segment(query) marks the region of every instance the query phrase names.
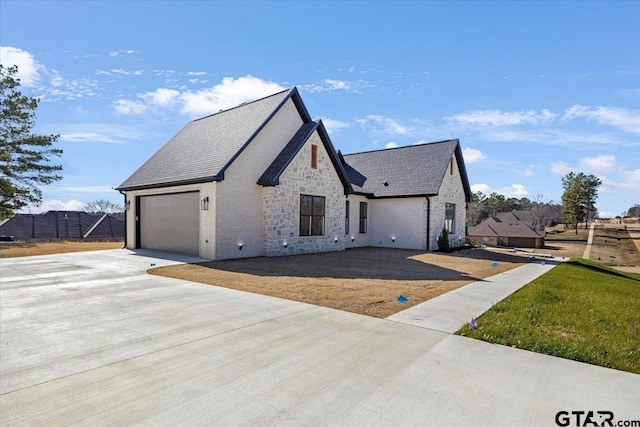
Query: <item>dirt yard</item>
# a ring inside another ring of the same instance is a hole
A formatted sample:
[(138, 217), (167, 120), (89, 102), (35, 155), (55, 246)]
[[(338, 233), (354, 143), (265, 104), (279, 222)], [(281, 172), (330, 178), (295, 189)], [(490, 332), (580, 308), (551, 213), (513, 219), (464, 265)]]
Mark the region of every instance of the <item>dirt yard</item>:
[(63, 242), (23, 243), (18, 242), (14, 243), (0, 243), (0, 254), (4, 257), (18, 257), (53, 254), (75, 252), (89, 251), (111, 249), (119, 249), (124, 246), (124, 242), (80, 242), (67, 241)]
[(634, 224), (633, 226), (626, 224), (619, 225), (615, 224), (606, 224), (603, 226), (597, 226), (594, 230), (594, 235), (593, 244), (589, 259), (601, 262), (606, 265), (631, 267), (632, 266), (640, 266), (640, 242), (639, 235), (640, 227)]
[[(420, 251), (374, 248), (358, 248), (339, 252), (272, 258), (258, 258), (218, 261), (192, 265), (182, 265), (152, 269), (149, 273), (278, 297), (383, 318), (429, 299), (470, 283), (514, 268), (530, 260), (508, 254), (498, 254), (478, 249), (470, 249), (449, 254), (427, 253)], [(398, 295), (403, 295), (409, 299), (407, 304), (397, 303)]]

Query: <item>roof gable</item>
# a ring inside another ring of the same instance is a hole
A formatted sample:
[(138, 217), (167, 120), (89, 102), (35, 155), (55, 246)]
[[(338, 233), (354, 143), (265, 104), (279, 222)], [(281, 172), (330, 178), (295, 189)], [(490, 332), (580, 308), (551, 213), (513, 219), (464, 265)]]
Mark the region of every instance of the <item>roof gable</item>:
[(468, 228), (468, 235), (473, 236), (485, 236), (508, 237), (518, 237), (539, 238), (543, 238), (545, 234), (541, 234), (536, 231), (528, 224), (526, 222), (506, 220), (506, 216), (501, 217), (490, 217), (479, 224)]
[(352, 191), (348, 176), (343, 167), (340, 155), (336, 151), (321, 120), (316, 121), (318, 122), (305, 123), (300, 128), (270, 165), (259, 179), (257, 183), (264, 186), (274, 186), (279, 184), (279, 178), (315, 131), (317, 131), (333, 165), (343, 185), (346, 194)]
[(258, 100), (191, 121), (126, 180), (119, 186), (117, 190), (129, 190), (223, 180), (225, 171), (290, 98), (304, 122), (312, 122), (296, 87)]
[(451, 158), (455, 155), (462, 181), (467, 201), (471, 201), (471, 192), (458, 139), (445, 141), (344, 155), (345, 169), (355, 192), (367, 194), (373, 197), (396, 197), (437, 195)]

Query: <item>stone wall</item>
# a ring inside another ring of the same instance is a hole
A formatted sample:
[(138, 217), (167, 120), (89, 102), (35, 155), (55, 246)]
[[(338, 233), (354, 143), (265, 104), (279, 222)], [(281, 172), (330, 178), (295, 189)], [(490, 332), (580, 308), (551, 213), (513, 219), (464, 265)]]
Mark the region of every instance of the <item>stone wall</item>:
[[(263, 251), (268, 256), (278, 256), (344, 250), (345, 246), (344, 221), (346, 196), (341, 182), (336, 172), (317, 132), (314, 132), (280, 177), (278, 186), (272, 187), (263, 187)], [(325, 197), (325, 213), (324, 236), (299, 236), (300, 194)], [(311, 168), (311, 144), (318, 146), (318, 169)]]
[(453, 174), (451, 174), (448, 166), (437, 196), (430, 197), (430, 229), (429, 250), (438, 250), (438, 246), (437, 241), (445, 224), (445, 207), (446, 203), (452, 203), (456, 205), (455, 216), (455, 233), (449, 235), (450, 247), (456, 247), (464, 243), (465, 238), (466, 214), (466, 202), (464, 189), (455, 157), (453, 155)]

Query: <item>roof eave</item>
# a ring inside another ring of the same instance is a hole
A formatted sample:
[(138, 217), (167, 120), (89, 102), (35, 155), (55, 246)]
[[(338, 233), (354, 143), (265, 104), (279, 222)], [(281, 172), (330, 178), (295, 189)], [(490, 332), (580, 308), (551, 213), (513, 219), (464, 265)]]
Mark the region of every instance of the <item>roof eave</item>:
[(211, 182), (215, 182), (223, 180), (224, 178), (220, 178), (217, 176), (211, 176), (213, 177), (208, 177), (193, 179), (176, 181), (157, 183), (152, 184), (127, 186), (122, 186), (115, 188), (116, 191), (125, 191), (123, 192), (151, 189), (179, 186), (193, 184), (197, 184)]

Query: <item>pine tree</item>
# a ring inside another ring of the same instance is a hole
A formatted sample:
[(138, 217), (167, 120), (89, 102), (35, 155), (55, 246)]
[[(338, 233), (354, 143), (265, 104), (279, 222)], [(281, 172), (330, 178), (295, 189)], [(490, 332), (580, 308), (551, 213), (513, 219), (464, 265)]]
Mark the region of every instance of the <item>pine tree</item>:
[(61, 156), (63, 150), (52, 147), (60, 135), (41, 135), (33, 134), (32, 130), (35, 125), (35, 115), (38, 105), (38, 99), (23, 95), (19, 90), (21, 81), (16, 77), (18, 70), (17, 66), (5, 67), (0, 64), (0, 220), (10, 217), (18, 210), (29, 204), (40, 205), (42, 197), (39, 185), (47, 185), (62, 178), (55, 173), (63, 168), (59, 165), (50, 164), (51, 158)]

